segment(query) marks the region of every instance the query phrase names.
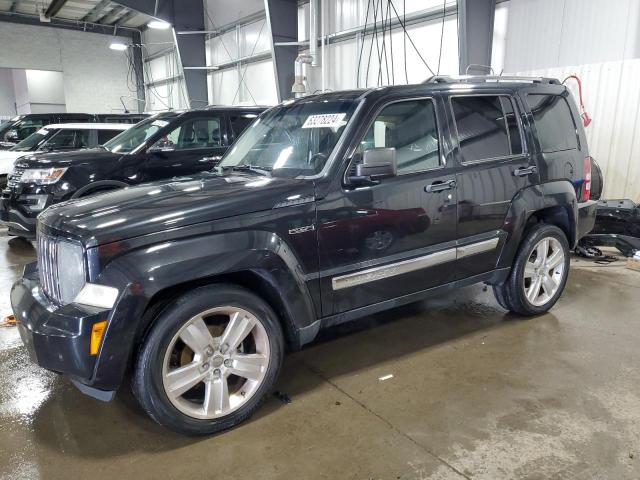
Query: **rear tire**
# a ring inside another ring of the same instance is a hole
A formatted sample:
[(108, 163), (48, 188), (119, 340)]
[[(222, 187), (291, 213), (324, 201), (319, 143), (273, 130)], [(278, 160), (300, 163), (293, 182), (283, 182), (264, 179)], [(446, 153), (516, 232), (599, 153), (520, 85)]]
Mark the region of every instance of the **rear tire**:
[(542, 224), (537, 224), (528, 232), (519, 249), (515, 259), (509, 276), (504, 283), (493, 286), (494, 295), (499, 304), (504, 308), (519, 315), (530, 316), (543, 314), (553, 307), (562, 293), (566, 284), (569, 270), (569, 244), (563, 231), (554, 225)]
[(284, 352), (284, 337), (277, 316), (266, 302), (246, 289), (237, 286), (218, 284), (199, 288), (180, 297), (161, 311), (143, 345), (136, 361), (133, 383), (133, 390), (144, 410), (158, 423), (176, 432), (187, 435), (207, 435), (231, 428), (250, 417), (274, 385), (280, 369)]

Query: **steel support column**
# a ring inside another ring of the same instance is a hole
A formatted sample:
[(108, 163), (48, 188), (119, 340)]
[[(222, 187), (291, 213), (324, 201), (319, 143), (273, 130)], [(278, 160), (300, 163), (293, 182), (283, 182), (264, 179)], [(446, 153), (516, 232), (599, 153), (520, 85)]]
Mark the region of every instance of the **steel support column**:
[(459, 74), (482, 74), (489, 73), (491, 62), (494, 19), (496, 0), (458, 0), (459, 18), (458, 24), (459, 32)]
[(276, 43), (285, 42), (298, 42), (297, 24), (298, 4), (297, 0), (265, 0), (266, 17), (271, 35), (272, 57), (276, 81), (278, 100), (281, 101), (292, 97), (291, 88), (294, 82), (294, 63), (298, 53), (298, 45), (286, 45), (276, 46)]
[(204, 12), (202, 0), (114, 0), (119, 4), (140, 12), (166, 21), (173, 25), (174, 41), (177, 47), (178, 63), (182, 66), (188, 98), (191, 107), (204, 106), (208, 104), (207, 78), (205, 41), (204, 35), (177, 35), (176, 32), (205, 31)]
[(134, 32), (132, 36), (132, 43), (135, 45), (132, 47), (133, 57), (133, 62), (136, 81), (136, 85), (137, 109), (138, 113), (143, 113), (146, 107), (146, 93), (144, 79), (144, 69), (141, 42), (141, 32)]

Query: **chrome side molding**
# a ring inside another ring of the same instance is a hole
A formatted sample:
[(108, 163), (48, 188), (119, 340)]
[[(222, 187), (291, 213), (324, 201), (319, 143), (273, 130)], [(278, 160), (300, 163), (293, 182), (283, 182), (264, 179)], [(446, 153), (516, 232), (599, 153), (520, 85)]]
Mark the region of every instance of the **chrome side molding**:
[(332, 287), (334, 291), (352, 287), (431, 267), (458, 259), (490, 251), (496, 248), (499, 242), (499, 237), (455, 248), (451, 248), (415, 258), (394, 263), (367, 269), (357, 272), (332, 278)]

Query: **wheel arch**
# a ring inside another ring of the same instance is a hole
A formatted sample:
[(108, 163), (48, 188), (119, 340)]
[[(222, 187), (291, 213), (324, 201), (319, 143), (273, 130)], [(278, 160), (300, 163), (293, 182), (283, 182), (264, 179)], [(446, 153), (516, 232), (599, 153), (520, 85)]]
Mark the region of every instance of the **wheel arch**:
[[(306, 275), (289, 247), (274, 234), (264, 231), (244, 231), (186, 238), (181, 240), (148, 245), (112, 258), (105, 254), (98, 261), (105, 265), (98, 276), (91, 281), (119, 288), (120, 297), (110, 314), (101, 352), (97, 360), (92, 382), (117, 389), (134, 354), (163, 308), (183, 293), (200, 286), (218, 283), (233, 284), (249, 289), (268, 303), (278, 315), (289, 349), (297, 349), (301, 344), (300, 331), (317, 321), (313, 299), (307, 283), (314, 282), (313, 276)], [(103, 249), (116, 253), (121, 247), (115, 244), (109, 244)]]
[(510, 267), (521, 243), (532, 226), (541, 222), (557, 226), (565, 233), (571, 249), (575, 246), (577, 239), (577, 199), (575, 190), (570, 181), (562, 180), (532, 186), (522, 190), (513, 198), (503, 226), (508, 233), (507, 241), (498, 261), (497, 268)]
[(77, 198), (89, 194), (94, 190), (109, 189), (116, 189), (128, 187), (129, 185), (123, 182), (118, 181), (114, 180), (103, 180), (99, 181), (93, 182), (82, 187), (75, 192), (73, 194), (71, 198)]
[(154, 324), (155, 320), (165, 307), (182, 295), (197, 288), (219, 284), (233, 285), (245, 288), (267, 302), (277, 315), (283, 330), (288, 348), (294, 350), (299, 348), (299, 342), (296, 328), (293, 319), (293, 314), (287, 305), (280, 292), (274, 286), (268, 276), (256, 271), (248, 269), (229, 273), (223, 273), (184, 281), (164, 288), (155, 293), (149, 300), (144, 312), (141, 323), (135, 337), (135, 344), (141, 344)]

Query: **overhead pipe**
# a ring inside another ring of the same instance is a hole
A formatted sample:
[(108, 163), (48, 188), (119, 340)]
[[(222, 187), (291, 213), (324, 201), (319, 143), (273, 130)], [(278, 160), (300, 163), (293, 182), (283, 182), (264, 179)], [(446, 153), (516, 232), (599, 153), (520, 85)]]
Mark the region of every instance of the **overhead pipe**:
[(306, 78), (304, 66), (305, 64), (312, 65), (313, 60), (311, 55), (307, 54), (302, 54), (297, 57), (295, 61), (294, 78), (294, 83), (291, 92), (294, 93), (296, 98), (303, 97), (306, 93), (306, 86), (305, 84)]
[(315, 67), (318, 66), (317, 41), (318, 35), (317, 36), (318, 12), (318, 0), (310, 0), (309, 7), (309, 49), (309, 53), (312, 58), (311, 66)]

